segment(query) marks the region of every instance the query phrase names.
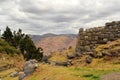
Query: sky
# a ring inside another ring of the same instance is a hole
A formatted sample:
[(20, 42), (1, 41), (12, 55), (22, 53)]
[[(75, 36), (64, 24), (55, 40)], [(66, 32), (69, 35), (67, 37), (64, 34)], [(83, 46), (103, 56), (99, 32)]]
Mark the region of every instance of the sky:
[(35, 34), (39, 35), (48, 33), (61, 34), (77, 34), (80, 27), (81, 28), (88, 28), (93, 27), (102, 26), (107, 22), (120, 20), (120, 0), (0, 0), (0, 28), (3, 32), (5, 30), (6, 26), (8, 26), (13, 30), (18, 30), (19, 28), (23, 30), (24, 33), (29, 34)]

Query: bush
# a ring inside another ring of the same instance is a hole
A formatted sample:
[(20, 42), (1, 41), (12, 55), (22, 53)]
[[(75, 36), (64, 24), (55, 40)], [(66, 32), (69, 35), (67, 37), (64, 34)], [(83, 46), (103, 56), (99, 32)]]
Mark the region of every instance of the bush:
[(0, 40), (0, 52), (6, 52), (8, 54), (12, 54), (16, 53), (19, 54), (20, 52), (20, 51), (16, 49), (12, 46), (11, 46), (5, 41), (1, 39)]

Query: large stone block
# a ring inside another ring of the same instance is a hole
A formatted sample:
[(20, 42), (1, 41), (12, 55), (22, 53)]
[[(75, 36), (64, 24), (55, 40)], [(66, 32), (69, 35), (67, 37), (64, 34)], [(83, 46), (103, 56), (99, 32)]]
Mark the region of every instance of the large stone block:
[(19, 76), (18, 80), (23, 80), (25, 78), (26, 74), (23, 72), (19, 72)]
[(81, 28), (79, 29), (79, 33), (83, 32), (84, 30), (85, 29)]
[(85, 51), (89, 52), (90, 50), (91, 52), (90, 46), (86, 46), (84, 47)]

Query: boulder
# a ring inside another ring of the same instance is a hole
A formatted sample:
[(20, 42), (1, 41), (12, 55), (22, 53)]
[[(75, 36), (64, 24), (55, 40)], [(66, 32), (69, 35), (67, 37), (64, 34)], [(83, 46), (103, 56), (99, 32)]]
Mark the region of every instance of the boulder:
[(29, 64), (29, 65), (24, 67), (24, 71), (26, 75), (29, 75), (33, 73), (35, 69), (35, 68), (34, 64)]
[(76, 57), (75, 54), (72, 54), (68, 53), (67, 56), (68, 59), (72, 59)]
[(37, 60), (33, 60), (35, 59), (27, 61), (26, 61), (25, 65), (23, 69), (23, 70), (26, 75), (27, 76), (33, 73), (36, 68), (38, 67), (38, 63)]
[(14, 73), (13, 71), (10, 75), (10, 77), (14, 77), (18, 76), (19, 73), (16, 71)]
[(26, 76), (24, 72), (19, 72), (19, 76), (18, 80), (23, 80), (25, 77)]
[(45, 56), (47, 55), (43, 56), (42, 61), (43, 62), (48, 63), (49, 56)]
[(61, 62), (53, 61), (51, 63), (52, 66), (67, 66), (65, 67), (72, 65), (71, 61), (72, 62), (73, 61), (69, 60), (65, 62)]
[(56, 61), (52, 61), (51, 60), (50, 65), (55, 66), (56, 65)]
[(70, 66), (70, 62), (56, 62), (56, 66), (66, 66), (66, 68), (69, 64)]
[(81, 57), (82, 55), (82, 53), (78, 52), (76, 52), (76, 57)]
[(85, 29), (81, 28), (79, 29), (79, 33), (83, 32), (84, 30)]
[(88, 63), (88, 64), (92, 62), (92, 58), (89, 54), (86, 58), (86, 63)]

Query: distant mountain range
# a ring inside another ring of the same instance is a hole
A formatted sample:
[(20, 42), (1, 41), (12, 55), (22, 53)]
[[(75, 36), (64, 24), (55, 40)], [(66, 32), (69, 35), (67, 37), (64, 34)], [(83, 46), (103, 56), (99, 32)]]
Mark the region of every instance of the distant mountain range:
[(34, 42), (37, 48), (38, 47), (42, 47), (44, 51), (45, 56), (46, 55), (48, 55), (52, 52), (55, 52), (63, 50), (69, 48), (70, 46), (74, 48), (76, 47), (77, 37), (77, 35), (75, 34), (58, 34), (60, 35), (55, 34), (47, 33), (49, 34), (39, 35), (30, 35), (31, 38)]

